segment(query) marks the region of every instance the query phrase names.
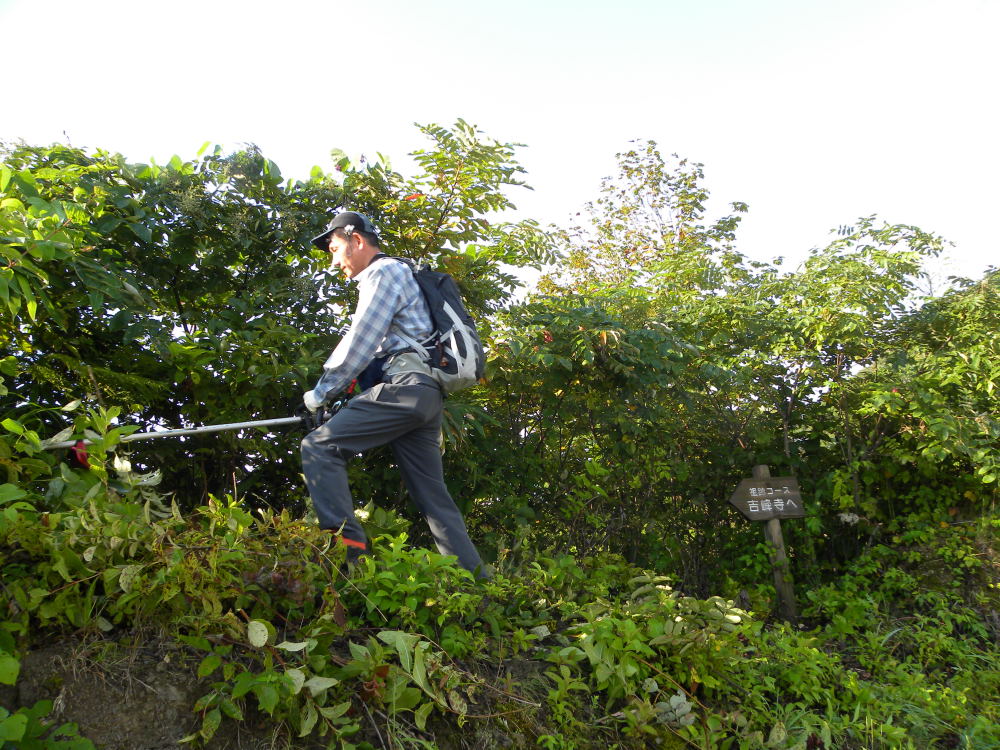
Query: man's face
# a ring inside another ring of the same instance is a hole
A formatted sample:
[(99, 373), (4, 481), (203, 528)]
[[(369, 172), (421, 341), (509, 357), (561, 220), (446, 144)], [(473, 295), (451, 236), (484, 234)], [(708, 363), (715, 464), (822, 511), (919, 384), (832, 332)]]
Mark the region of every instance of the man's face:
[(356, 255), (358, 248), (358, 239), (354, 236), (342, 236), (337, 233), (330, 236), (328, 249), (332, 256), (332, 265), (340, 268), (348, 279), (352, 278), (363, 269), (358, 262)]

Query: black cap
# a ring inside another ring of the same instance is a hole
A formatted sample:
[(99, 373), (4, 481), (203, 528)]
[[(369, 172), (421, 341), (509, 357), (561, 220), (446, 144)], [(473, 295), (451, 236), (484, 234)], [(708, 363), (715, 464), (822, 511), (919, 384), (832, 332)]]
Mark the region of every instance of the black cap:
[(360, 231), (377, 236), (377, 233), (371, 221), (365, 215), (354, 212), (346, 211), (337, 214), (329, 224), (324, 232), (311, 240), (313, 244), (324, 251), (328, 249), (330, 236), (336, 229), (344, 229), (348, 231)]

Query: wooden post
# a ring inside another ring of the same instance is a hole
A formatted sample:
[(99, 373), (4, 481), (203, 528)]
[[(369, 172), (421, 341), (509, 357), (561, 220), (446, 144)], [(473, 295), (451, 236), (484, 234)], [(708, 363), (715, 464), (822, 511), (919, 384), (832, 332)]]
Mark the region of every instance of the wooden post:
[[(797, 611), (794, 592), (789, 573), (789, 566), (782, 535), (779, 518), (771, 518), (766, 523), (764, 529), (765, 540), (771, 549), (771, 559), (780, 617), (793, 625), (797, 624)], [(768, 465), (758, 465), (753, 467), (752, 474), (755, 479), (765, 480), (770, 478), (770, 471)]]

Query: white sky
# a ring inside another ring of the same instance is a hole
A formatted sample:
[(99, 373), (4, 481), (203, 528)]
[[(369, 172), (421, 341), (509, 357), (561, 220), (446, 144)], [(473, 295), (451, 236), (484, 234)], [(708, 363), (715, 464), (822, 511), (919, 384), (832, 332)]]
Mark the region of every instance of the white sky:
[(0, 32), (7, 80), (0, 135), (39, 144), (57, 140), (122, 152), (133, 160), (192, 158), (205, 140), (231, 147), (253, 141), (291, 177), (305, 177), (313, 163), (330, 169), (329, 150), (388, 155), (402, 172), (408, 171), (405, 153), (427, 145), (412, 123), (452, 124), (460, 116), (500, 140), (526, 143), (519, 156), (535, 192), (514, 195), (523, 216), (564, 225), (591, 198), (631, 138), (655, 139), (665, 155), (674, 153), (705, 164), (707, 186), (719, 211), (736, 199), (750, 203), (737, 246), (752, 257), (801, 259), (810, 248), (827, 244), (829, 230), (868, 214), (938, 232), (956, 244), (939, 272), (976, 276), (1000, 259), (995, 223), (1000, 196), (1000, 104), (1000, 0), (662, 0), (574, 1), (374, 0), (359, 2), (184, 0), (157, 3), (117, 0), (0, 0)]

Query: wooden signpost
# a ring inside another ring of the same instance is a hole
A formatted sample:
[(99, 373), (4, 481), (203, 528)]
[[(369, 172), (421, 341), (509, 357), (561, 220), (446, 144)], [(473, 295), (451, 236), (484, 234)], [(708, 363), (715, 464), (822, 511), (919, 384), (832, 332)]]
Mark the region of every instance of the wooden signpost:
[(750, 521), (766, 521), (764, 532), (765, 539), (771, 549), (771, 559), (780, 613), (783, 619), (793, 624), (797, 623), (797, 611), (780, 524), (781, 518), (800, 518), (805, 516), (798, 481), (792, 477), (771, 477), (769, 467), (765, 465), (758, 465), (753, 468), (753, 479), (743, 479), (728, 501)]

